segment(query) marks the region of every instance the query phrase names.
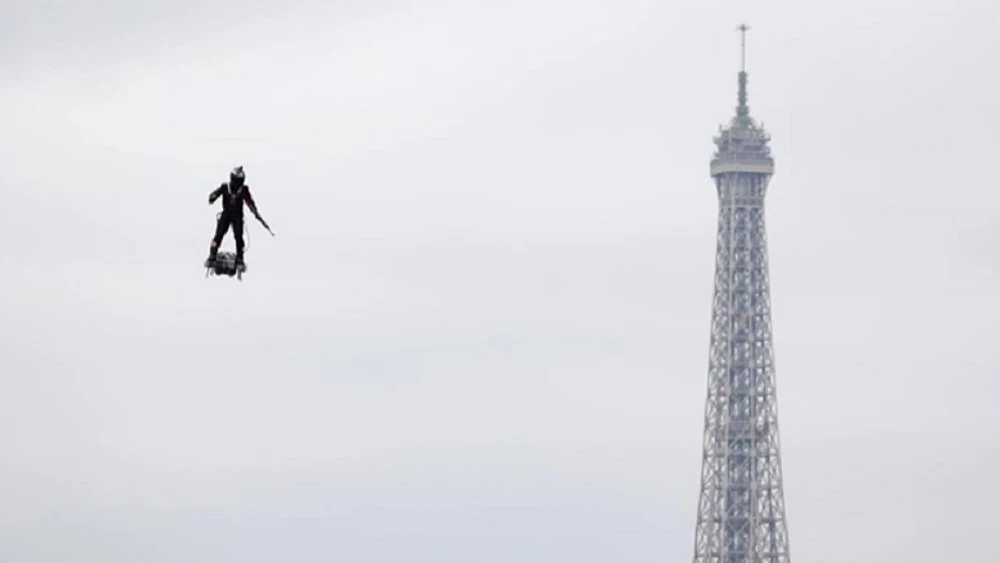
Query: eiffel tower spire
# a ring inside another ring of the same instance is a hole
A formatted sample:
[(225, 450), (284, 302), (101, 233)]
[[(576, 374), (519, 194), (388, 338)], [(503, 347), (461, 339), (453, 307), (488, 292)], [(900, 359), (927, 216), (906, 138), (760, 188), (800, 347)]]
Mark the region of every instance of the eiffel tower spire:
[(741, 31), (741, 60), (740, 71), (738, 75), (738, 95), (737, 116), (749, 116), (749, 109), (747, 105), (746, 71), (745, 67), (746, 41), (746, 31), (750, 29), (746, 24), (741, 24), (737, 29)]

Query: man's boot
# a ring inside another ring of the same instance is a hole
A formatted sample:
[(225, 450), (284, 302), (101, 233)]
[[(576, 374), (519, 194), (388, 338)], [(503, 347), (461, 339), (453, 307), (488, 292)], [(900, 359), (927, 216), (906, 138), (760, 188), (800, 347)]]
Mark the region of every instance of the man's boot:
[(205, 266), (210, 268), (214, 266), (216, 260), (218, 247), (214, 243), (210, 247), (210, 252), (208, 257), (205, 262)]

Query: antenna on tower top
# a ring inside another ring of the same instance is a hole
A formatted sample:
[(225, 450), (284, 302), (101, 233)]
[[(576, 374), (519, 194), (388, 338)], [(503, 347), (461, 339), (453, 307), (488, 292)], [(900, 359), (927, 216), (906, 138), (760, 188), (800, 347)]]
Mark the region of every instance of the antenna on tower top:
[(751, 28), (744, 23), (737, 27), (741, 34), (741, 67), (738, 76), (738, 96), (737, 115), (745, 119), (749, 114), (749, 110), (747, 106), (746, 74), (745, 67), (745, 41), (746, 31)]
[(740, 68), (741, 72), (745, 72), (745, 52), (746, 48), (745, 43), (746, 31), (751, 28), (744, 23), (737, 27), (738, 30), (741, 31), (741, 66)]

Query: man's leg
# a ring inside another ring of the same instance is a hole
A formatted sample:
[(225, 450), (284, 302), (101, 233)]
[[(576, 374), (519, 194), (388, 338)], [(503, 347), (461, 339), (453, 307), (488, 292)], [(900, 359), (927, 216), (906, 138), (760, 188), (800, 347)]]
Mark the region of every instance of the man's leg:
[(232, 222), (233, 232), (236, 244), (236, 265), (238, 266), (243, 265), (244, 248), (243, 227), (243, 216), (237, 215), (233, 217)]
[(215, 261), (218, 249), (227, 231), (231, 221), (227, 214), (223, 213), (218, 219), (215, 233), (212, 240), (210, 247), (209, 261)]

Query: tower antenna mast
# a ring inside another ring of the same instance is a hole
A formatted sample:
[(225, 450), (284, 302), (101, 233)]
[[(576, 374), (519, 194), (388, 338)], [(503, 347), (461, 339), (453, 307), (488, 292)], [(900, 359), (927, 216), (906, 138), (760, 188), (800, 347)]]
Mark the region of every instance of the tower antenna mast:
[(741, 64), (740, 71), (745, 73), (745, 57), (746, 45), (745, 41), (746, 33), (750, 28), (749, 26), (744, 23), (736, 28), (741, 32)]

